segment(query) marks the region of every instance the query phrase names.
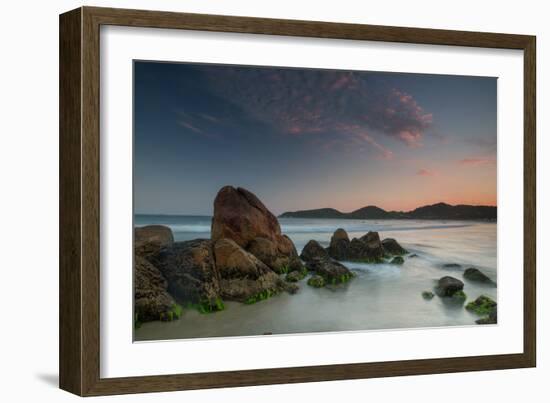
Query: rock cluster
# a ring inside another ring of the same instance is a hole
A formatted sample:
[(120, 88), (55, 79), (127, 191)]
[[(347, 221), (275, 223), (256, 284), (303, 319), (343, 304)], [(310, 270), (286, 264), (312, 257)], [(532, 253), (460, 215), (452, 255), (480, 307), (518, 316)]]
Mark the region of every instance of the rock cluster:
[(335, 231), (331, 239), (330, 244), (327, 250), (328, 255), (334, 259), (342, 261), (352, 261), (368, 263), (379, 263), (384, 262), (384, 258), (391, 256), (400, 256), (409, 253), (400, 245), (394, 239), (388, 238), (381, 241), (378, 232), (371, 231), (359, 238), (353, 238), (351, 241), (346, 231), (340, 228)]
[(179, 316), (180, 304), (196, 307), (200, 312), (211, 312), (224, 309), (224, 300), (248, 303), (267, 298), (282, 291), (296, 292), (297, 286), (284, 281), (278, 274), (289, 273), (289, 281), (297, 281), (305, 276), (306, 269), (302, 263), (291, 240), (282, 233), (277, 219), (255, 195), (245, 189), (226, 186), (220, 190), (215, 200), (211, 239), (197, 239), (175, 243), (170, 228), (159, 225), (136, 228), (134, 245), (135, 259), (134, 271), (136, 280), (134, 289), (136, 321), (170, 320)]
[[(485, 295), (481, 295), (476, 299), (466, 304), (465, 309), (480, 316), (476, 321), (477, 324), (497, 324), (497, 303), (489, 297)], [(449, 276), (444, 276), (438, 280), (434, 289), (436, 294), (441, 297), (460, 303), (460, 305), (464, 304), (467, 296), (464, 292), (464, 283), (456, 278)], [(479, 282), (495, 286), (495, 283), (491, 280), (487, 276), (477, 269), (469, 268), (464, 273), (464, 278), (470, 281)], [(429, 291), (422, 291), (422, 297), (428, 301), (433, 298), (434, 294)]]
[(329, 247), (324, 248), (315, 240), (309, 241), (299, 256), (293, 243), (281, 230), (278, 220), (257, 197), (246, 189), (224, 186), (215, 197), (210, 239), (195, 239), (176, 243), (170, 228), (158, 224), (136, 228), (134, 234), (135, 272), (135, 322), (155, 320), (173, 320), (181, 315), (182, 305), (193, 307), (204, 313), (224, 310), (224, 301), (251, 303), (268, 298), (283, 291), (294, 293), (299, 289), (298, 283), (311, 272), (313, 274), (306, 283), (314, 287), (332, 286), (348, 282), (355, 275), (338, 260), (350, 260), (370, 263), (383, 262), (392, 257), (395, 264), (403, 264), (402, 254), (408, 253), (393, 239), (380, 240), (378, 232), (370, 232), (359, 238), (350, 239), (344, 228), (334, 231)]

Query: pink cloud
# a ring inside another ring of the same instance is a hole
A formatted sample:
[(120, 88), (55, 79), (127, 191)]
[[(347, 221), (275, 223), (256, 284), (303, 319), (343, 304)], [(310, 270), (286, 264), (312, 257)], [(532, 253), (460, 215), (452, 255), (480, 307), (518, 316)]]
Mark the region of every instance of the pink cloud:
[(289, 133), (294, 134), (301, 134), (303, 130), (300, 126), (291, 126), (288, 130)]
[(418, 147), (422, 145), (420, 142), (422, 137), (421, 133), (417, 131), (404, 130), (399, 133), (398, 137), (403, 141), (410, 147)]
[(325, 71), (289, 69), (277, 69), (273, 71), (266, 69), (250, 70), (239, 68), (233, 68), (222, 71), (212, 69), (209, 73), (211, 88), (216, 95), (228, 99), (255, 119), (273, 125), (279, 132), (291, 135), (329, 134), (334, 133), (344, 136), (351, 131), (339, 128), (342, 126), (359, 126), (364, 130), (368, 130), (370, 135), (387, 136), (410, 147), (420, 147), (425, 132), (432, 127), (433, 116), (423, 110), (413, 95), (388, 86), (384, 81), (371, 78), (368, 74), (361, 72)]
[(427, 169), (422, 168), (424, 169), (419, 169), (416, 174), (418, 176), (435, 176), (437, 172)]

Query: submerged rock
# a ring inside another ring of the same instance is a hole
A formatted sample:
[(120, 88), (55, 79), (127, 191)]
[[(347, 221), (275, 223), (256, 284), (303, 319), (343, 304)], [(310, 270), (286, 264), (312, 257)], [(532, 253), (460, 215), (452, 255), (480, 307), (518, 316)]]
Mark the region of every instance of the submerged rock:
[(479, 315), (490, 315), (494, 311), (496, 311), (497, 307), (497, 303), (489, 297), (484, 295), (481, 295), (474, 301), (469, 302), (466, 306), (466, 309)]
[(434, 293), (430, 291), (423, 291), (422, 293), (422, 297), (427, 300), (430, 300), (434, 298)]
[(286, 282), (284, 286), (284, 290), (290, 294), (296, 294), (299, 290), (300, 287), (295, 283), (291, 282)]
[(393, 258), (390, 263), (396, 265), (400, 265), (404, 264), (404, 260), (403, 257), (399, 256), (397, 256)]
[(293, 243), (288, 237), (282, 234), (278, 220), (256, 196), (246, 189), (229, 186), (225, 186), (218, 193), (214, 202), (214, 213), (212, 221), (211, 239), (215, 242), (223, 238), (233, 240), (236, 244), (253, 254), (265, 264), (277, 272), (284, 272), (292, 264), (297, 264), (297, 252)]
[(403, 255), (408, 253), (408, 251), (401, 246), (395, 239), (391, 238), (385, 238), (381, 243), (385, 252), (392, 255), (399, 255), (397, 256)]
[(323, 260), (314, 260), (307, 263), (307, 268), (323, 278), (327, 284), (337, 284), (344, 283), (348, 281), (354, 276), (352, 272), (346, 267), (337, 261), (329, 260), (321, 259)]
[(468, 280), (475, 282), (479, 282), (494, 285), (496, 285), (490, 278), (478, 269), (474, 268), (469, 268), (464, 271), (463, 277)]
[(483, 318), (476, 320), (476, 324), (484, 325), (489, 324), (497, 324), (498, 320), (498, 318), (496, 306), (490, 313), (489, 315)]
[(300, 256), (302, 260), (306, 262), (314, 260), (325, 259), (329, 259), (328, 253), (318, 242), (314, 240), (310, 240), (304, 247), (302, 251)]
[(467, 296), (463, 290), (461, 290), (453, 293), (451, 297), (454, 301), (459, 303), (462, 305), (465, 301), (467, 298)]
[(318, 275), (314, 275), (308, 279), (307, 283), (308, 285), (316, 288), (320, 288), (325, 286), (325, 280), (322, 276)]
[(463, 267), (459, 264), (455, 263), (446, 263), (448, 264), (443, 264), (442, 268), (443, 267), (445, 269), (460, 269)]
[(174, 310), (176, 303), (167, 290), (168, 285), (166, 280), (158, 269), (141, 256), (135, 256), (134, 273), (134, 306), (135, 322), (142, 322), (160, 320), (167, 318), (174, 318), (174, 314), (169, 314)]
[(134, 246), (135, 254), (144, 257), (146, 257), (156, 253), (164, 248), (169, 247), (173, 244), (174, 240), (172, 232), (169, 227), (161, 225), (151, 225), (147, 226), (134, 228)]
[(444, 297), (452, 297), (455, 293), (463, 290), (464, 286), (463, 282), (453, 277), (449, 276), (446, 276), (439, 279), (436, 289), (436, 292), (439, 296)]

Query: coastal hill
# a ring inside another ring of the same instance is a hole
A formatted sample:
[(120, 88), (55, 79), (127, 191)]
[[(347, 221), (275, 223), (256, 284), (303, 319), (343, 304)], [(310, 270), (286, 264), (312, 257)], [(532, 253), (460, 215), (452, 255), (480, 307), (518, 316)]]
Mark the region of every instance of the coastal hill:
[(281, 213), (280, 218), (332, 218), (355, 219), (434, 219), (457, 220), (496, 220), (497, 216), (497, 206), (451, 205), (444, 203), (438, 203), (431, 205), (423, 206), (407, 212), (387, 211), (381, 208), (374, 206), (367, 206), (348, 213), (341, 212), (332, 208), (325, 208)]

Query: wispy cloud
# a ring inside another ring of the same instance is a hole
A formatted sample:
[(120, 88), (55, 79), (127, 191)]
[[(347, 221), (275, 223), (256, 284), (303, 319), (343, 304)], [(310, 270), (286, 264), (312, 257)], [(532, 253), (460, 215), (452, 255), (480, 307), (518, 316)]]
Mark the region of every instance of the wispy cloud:
[(175, 112), (177, 116), (176, 122), (179, 126), (204, 138), (212, 140), (219, 140), (220, 125), (214, 116), (198, 113), (188, 112), (180, 110), (176, 110)]
[(203, 132), (202, 130), (188, 122), (180, 119), (176, 122), (181, 126), (184, 127), (196, 133), (202, 134)]
[(197, 115), (201, 117), (201, 118), (210, 122), (217, 123), (219, 122), (219, 118), (216, 117), (209, 114), (201, 113)]
[[(212, 92), (236, 105), (251, 116), (276, 128), (279, 132), (299, 136), (331, 132), (349, 139), (358, 138), (359, 129), (345, 130), (344, 127), (359, 127), (362, 132), (368, 131), (368, 137), (362, 139), (373, 147), (383, 151), (379, 141), (375, 140), (374, 135), (385, 135), (411, 147), (421, 147), (424, 133), (431, 128), (433, 120), (432, 114), (425, 112), (412, 95), (392, 87), (368, 73), (299, 69), (272, 69), (231, 67), (227, 68), (212, 67), (205, 69), (205, 76), (209, 81)], [(386, 148), (385, 155), (392, 155)]]

